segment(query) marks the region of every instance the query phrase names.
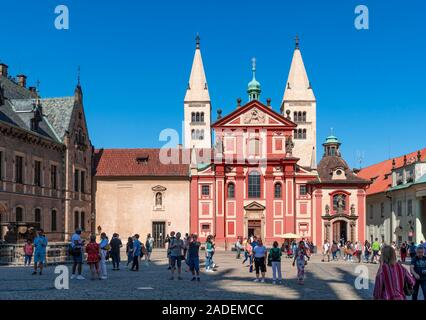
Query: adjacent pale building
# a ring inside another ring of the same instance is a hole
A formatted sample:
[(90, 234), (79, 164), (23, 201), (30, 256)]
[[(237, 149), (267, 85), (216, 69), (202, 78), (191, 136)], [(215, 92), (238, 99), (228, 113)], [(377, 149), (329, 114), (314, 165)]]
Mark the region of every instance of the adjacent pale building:
[(116, 232), (123, 240), (138, 233), (143, 240), (149, 232), (155, 238), (155, 247), (164, 247), (165, 236), (172, 231), (189, 232), (189, 209), (190, 197), (188, 164), (165, 164), (160, 159), (162, 154), (160, 149), (100, 149), (95, 152), (95, 162), (94, 183), (96, 222), (98, 234), (104, 232), (109, 236)]
[(393, 241), (400, 243), (407, 241), (418, 243), (425, 240), (426, 234), (426, 148), (397, 158), (387, 160), (362, 169), (358, 175), (372, 181), (371, 187), (367, 191), (367, 238), (370, 240), (377, 238), (388, 243)]

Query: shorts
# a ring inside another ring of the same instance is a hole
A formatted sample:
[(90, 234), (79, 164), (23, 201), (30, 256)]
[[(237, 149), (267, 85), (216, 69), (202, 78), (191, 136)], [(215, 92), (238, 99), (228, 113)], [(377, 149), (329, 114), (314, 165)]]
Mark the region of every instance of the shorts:
[(379, 252), (378, 250), (373, 250), (373, 257), (378, 256)]
[(198, 257), (194, 257), (192, 258), (188, 258), (188, 265), (191, 271), (195, 271), (199, 272), (200, 269), (199, 264), (199, 259)]
[(81, 252), (79, 255), (73, 255), (73, 262), (76, 263), (82, 263), (83, 261), (83, 256)]
[(170, 261), (171, 259), (170, 266), (173, 268), (175, 268), (177, 262), (177, 267), (180, 268), (181, 266), (182, 257), (180, 256), (170, 256)]
[(46, 253), (44, 252), (35, 252), (34, 257), (34, 263), (36, 264), (38, 263), (45, 264), (46, 257)]
[(266, 271), (265, 258), (263, 257), (259, 258), (255, 258), (254, 263), (255, 261), (255, 266), (256, 274), (259, 274), (259, 270), (260, 268), (260, 272), (265, 273)]

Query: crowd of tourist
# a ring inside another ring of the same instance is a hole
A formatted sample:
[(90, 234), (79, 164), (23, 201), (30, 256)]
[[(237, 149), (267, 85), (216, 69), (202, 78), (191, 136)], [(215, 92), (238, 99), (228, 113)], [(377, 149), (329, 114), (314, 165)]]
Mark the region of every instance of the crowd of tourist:
[[(404, 300), (408, 296), (412, 296), (412, 300), (417, 300), (420, 288), (425, 296), (426, 289), (426, 244), (422, 241), (418, 244), (405, 242), (397, 246), (394, 241), (390, 245), (380, 242), (376, 238), (371, 244), (368, 240), (363, 243), (346, 241), (333, 242), (325, 241), (322, 246), (322, 262), (328, 262), (341, 260), (351, 262), (379, 263), (374, 290), (374, 299), (387, 300)], [(264, 283), (266, 279), (267, 266), (272, 268), (272, 284), (279, 284), (283, 281), (281, 257), (290, 258), (297, 271), (297, 279), (299, 284), (304, 284), (305, 274), (305, 268), (315, 249), (314, 244), (304, 238), (298, 242), (294, 240), (285, 240), (281, 246), (274, 240), (272, 247), (268, 249), (258, 237), (252, 236), (243, 240), (240, 236), (235, 244), (236, 258), (240, 260), (244, 256), (242, 264), (246, 264), (250, 273), (255, 272), (254, 281)], [(100, 240), (98, 244), (95, 234), (91, 236), (88, 244), (81, 236), (82, 231), (78, 228), (70, 239), (69, 252), (73, 262), (71, 279), (85, 280), (82, 274), (84, 258), (89, 266), (92, 280), (98, 279), (103, 280), (108, 279), (106, 261), (111, 259), (113, 271), (120, 271), (122, 241), (117, 233), (113, 234), (110, 241), (105, 233), (100, 233)], [(183, 280), (182, 273), (183, 262), (186, 266), (184, 270), (192, 275), (191, 281), (200, 281), (200, 250), (203, 244), (199, 240), (196, 234), (186, 234), (183, 238), (180, 232), (173, 232), (166, 236), (168, 267), (171, 273), (170, 280), (174, 280), (177, 273), (177, 280)], [(140, 262), (144, 259), (148, 267), (154, 245), (154, 238), (148, 233), (145, 242), (141, 242), (139, 234), (128, 238), (125, 249), (127, 257), (127, 268), (132, 271), (139, 271)], [(24, 266), (30, 266), (33, 258), (34, 264), (33, 275), (42, 274), (46, 259), (48, 240), (41, 228), (33, 241), (29, 240), (24, 244)], [(216, 247), (214, 235), (209, 235), (204, 243), (205, 263), (205, 273), (215, 272), (217, 267), (214, 261)], [(406, 262), (408, 256), (410, 265), (409, 270), (402, 265)]]

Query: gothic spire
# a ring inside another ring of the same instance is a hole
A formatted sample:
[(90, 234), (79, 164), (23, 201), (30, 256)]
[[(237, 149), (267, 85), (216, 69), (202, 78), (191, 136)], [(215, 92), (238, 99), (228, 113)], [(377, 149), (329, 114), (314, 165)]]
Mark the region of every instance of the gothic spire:
[(191, 72), (185, 97), (184, 101), (192, 101), (205, 102), (210, 100), (206, 77), (204, 69), (200, 48), (200, 38), (197, 33), (196, 42), (196, 48), (193, 61)]

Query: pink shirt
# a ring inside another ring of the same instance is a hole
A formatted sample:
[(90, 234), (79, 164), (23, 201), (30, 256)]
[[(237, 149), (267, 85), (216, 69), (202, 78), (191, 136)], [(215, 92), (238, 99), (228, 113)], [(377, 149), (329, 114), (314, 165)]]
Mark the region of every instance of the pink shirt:
[(411, 274), (399, 263), (397, 263), (394, 265), (384, 264), (380, 266), (378, 272), (376, 276), (376, 280), (373, 295), (375, 300), (407, 300), (404, 292), (404, 284), (406, 280), (410, 286), (414, 285), (415, 281)]

